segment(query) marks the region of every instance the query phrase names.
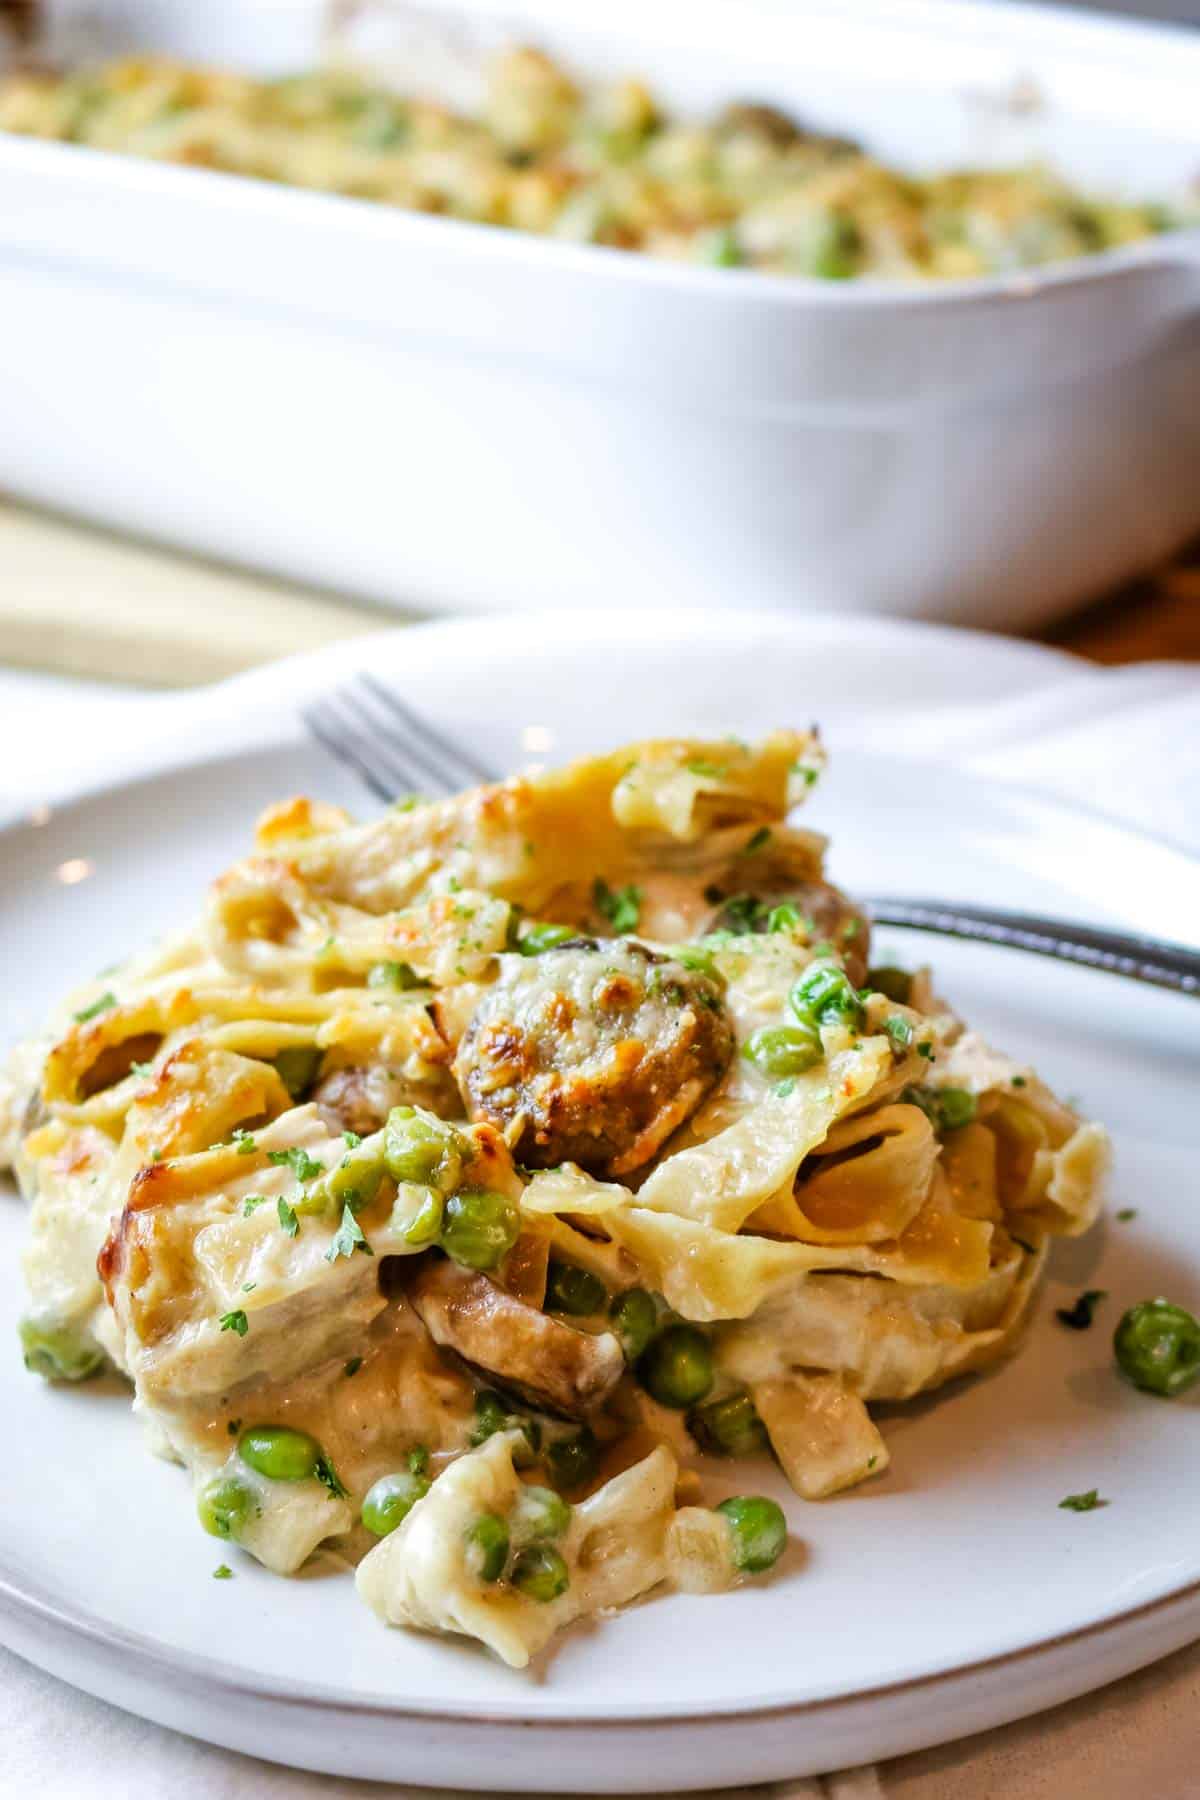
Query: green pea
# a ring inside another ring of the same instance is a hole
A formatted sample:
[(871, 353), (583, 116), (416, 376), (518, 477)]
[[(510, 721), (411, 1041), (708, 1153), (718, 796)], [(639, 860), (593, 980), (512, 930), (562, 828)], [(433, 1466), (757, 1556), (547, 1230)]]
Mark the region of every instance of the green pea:
[(322, 1173), (292, 1199), (296, 1212), (303, 1214), (339, 1214), (349, 1205), (352, 1214), (365, 1208), (376, 1195), (384, 1176), (384, 1163), (378, 1134), (347, 1148), (335, 1165)]
[(476, 1393), (475, 1400), (476, 1425), (470, 1440), (473, 1446), (480, 1444), (499, 1431), (506, 1429), (511, 1422), (509, 1410), (502, 1398), (495, 1390), (481, 1389)]
[(938, 1113), (942, 1128), (949, 1130), (961, 1128), (975, 1119), (978, 1109), (976, 1097), (967, 1090), (954, 1087), (944, 1087), (937, 1090)]
[(509, 1534), (505, 1522), (495, 1513), (483, 1513), (467, 1531), (467, 1562), (472, 1571), (480, 1580), (490, 1583), (499, 1579), (503, 1573), (509, 1555)]
[(1160, 1297), (1136, 1304), (1123, 1315), (1114, 1333), (1114, 1354), (1122, 1372), (1137, 1388), (1165, 1397), (1172, 1397), (1193, 1383), (1200, 1374), (1200, 1325), (1192, 1314)]
[(603, 1307), (607, 1298), (607, 1291), (603, 1284), (594, 1274), (579, 1267), (552, 1260), (548, 1269), (545, 1309), (575, 1316), (587, 1316), (595, 1313)]
[(807, 1024), (793, 1026), (763, 1027), (755, 1031), (742, 1046), (742, 1056), (754, 1064), (762, 1074), (774, 1078), (797, 1075), (813, 1067), (822, 1060), (824, 1053), (820, 1037), (815, 1025)]
[(514, 1245), (520, 1233), (520, 1216), (516, 1205), (504, 1195), (484, 1189), (465, 1189), (453, 1195), (445, 1204), (440, 1242), (448, 1255), (463, 1266), (482, 1271), (494, 1269)]
[(441, 1232), (444, 1204), (441, 1196), (429, 1187), (416, 1213), (404, 1231), (405, 1242), (415, 1247), (424, 1247), (437, 1242)]
[(374, 1483), (365, 1496), (361, 1511), (362, 1523), (377, 1537), (385, 1537), (398, 1527), (416, 1504), (429, 1490), (431, 1483), (425, 1475), (410, 1470), (384, 1475)]
[(910, 1003), (913, 977), (902, 968), (892, 965), (884, 965), (869, 971), (868, 978), (868, 987), (872, 990), (883, 994), (894, 1002), (906, 1005)]
[(596, 1438), (589, 1427), (585, 1426), (572, 1436), (555, 1439), (546, 1448), (545, 1459), (553, 1478), (561, 1487), (571, 1490), (581, 1487), (592, 1479), (598, 1466), (599, 1452)]
[(712, 950), (699, 945), (681, 945), (672, 947), (670, 955), (689, 971), (700, 973), (706, 976), (722, 989), (726, 986), (725, 978), (721, 973)]
[(18, 1328), (26, 1368), (50, 1380), (76, 1382), (95, 1374), (105, 1363), (104, 1353), (86, 1341), (78, 1331), (66, 1326), (53, 1327), (39, 1324), (35, 1319), (23, 1318)]
[(729, 1521), (733, 1539), (734, 1562), (739, 1569), (748, 1573), (760, 1573), (772, 1567), (785, 1548), (787, 1540), (786, 1519), (780, 1507), (771, 1498), (738, 1496), (721, 1503), (714, 1509)]
[(707, 1337), (693, 1325), (679, 1324), (667, 1327), (650, 1345), (640, 1360), (638, 1372), (642, 1384), (659, 1404), (682, 1410), (704, 1399), (712, 1388), (714, 1377), (712, 1351)]
[(257, 1498), (253, 1489), (236, 1476), (217, 1476), (206, 1484), (197, 1495), (197, 1508), (200, 1521), (205, 1531), (214, 1536), (225, 1539), (238, 1539), (257, 1506)]
[(801, 1023), (826, 1024), (840, 1022), (854, 1029), (862, 1029), (864, 1010), (859, 996), (843, 970), (832, 963), (816, 961), (808, 967), (793, 986), (790, 996), (791, 1007)]
[(568, 1529), (573, 1509), (558, 1493), (547, 1487), (530, 1485), (525, 1488), (520, 1501), (521, 1535), (533, 1540), (558, 1538)]
[(517, 947), (522, 955), (531, 957), (539, 955), (579, 936), (578, 928), (554, 924), (541, 924), (530, 927), (519, 940)]
[(651, 1294), (639, 1287), (633, 1287), (615, 1297), (610, 1307), (610, 1318), (614, 1331), (620, 1341), (627, 1363), (636, 1362), (652, 1339), (657, 1326), (657, 1309)]
[(273, 1065), (292, 1099), (299, 1099), (312, 1085), (323, 1057), (323, 1051), (312, 1045), (288, 1046), (280, 1051), (273, 1060)]
[(367, 973), (367, 985), (371, 988), (384, 988), (396, 991), (406, 991), (425, 984), (408, 962), (388, 960), (373, 964)]
[(267, 1425), (255, 1427), (243, 1432), (239, 1440), (238, 1455), (250, 1468), (271, 1479), (281, 1481), (300, 1481), (314, 1477), (322, 1460), (321, 1446), (308, 1434), (288, 1427)]
[(460, 1133), (434, 1115), (408, 1106), (392, 1108), (386, 1123), (384, 1135), (384, 1158), (388, 1171), (396, 1181), (430, 1186), (442, 1194), (449, 1192), (459, 1180), (468, 1149)]
[(570, 1584), (570, 1575), (566, 1562), (558, 1551), (547, 1545), (530, 1545), (519, 1552), (515, 1560), (511, 1577), (512, 1586), (529, 1598), (541, 1604), (549, 1603), (565, 1593)]
[(768, 1443), (766, 1431), (749, 1395), (740, 1391), (689, 1411), (687, 1422), (688, 1429), (702, 1450), (715, 1454), (734, 1456), (752, 1455), (765, 1450)]

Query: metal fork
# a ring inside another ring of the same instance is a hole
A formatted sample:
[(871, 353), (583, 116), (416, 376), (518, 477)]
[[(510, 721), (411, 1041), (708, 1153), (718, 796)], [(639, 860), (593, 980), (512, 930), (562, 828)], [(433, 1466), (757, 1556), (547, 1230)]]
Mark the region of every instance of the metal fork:
[(466, 786), (493, 783), (501, 776), (437, 729), (373, 675), (362, 672), (350, 684), (302, 707), (301, 715), (310, 733), (334, 756), (351, 769), (377, 798), (390, 805), (408, 794), (450, 794)]
[[(361, 672), (350, 685), (302, 708), (302, 717), (312, 735), (386, 804), (412, 793), (448, 794), (468, 786), (498, 781), (501, 775), (429, 722), (375, 677)], [(1154, 938), (994, 908), (925, 899), (867, 896), (863, 902), (875, 924), (930, 932), (1046, 956), (1200, 998), (1200, 951)]]

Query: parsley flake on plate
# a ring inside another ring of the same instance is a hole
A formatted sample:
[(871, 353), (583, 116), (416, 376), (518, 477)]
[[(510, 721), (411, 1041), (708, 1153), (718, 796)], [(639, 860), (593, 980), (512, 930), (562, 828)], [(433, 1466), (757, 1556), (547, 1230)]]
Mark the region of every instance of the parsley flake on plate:
[(221, 1316), (219, 1321), (221, 1332), (232, 1330), (242, 1337), (246, 1335), (248, 1328), (248, 1321), (246, 1312), (241, 1309), (235, 1309)]
[(1109, 1503), (1100, 1497), (1097, 1488), (1067, 1496), (1058, 1503), (1059, 1508), (1079, 1512), (1087, 1512), (1104, 1506)]
[(1107, 1297), (1106, 1290), (1087, 1290), (1082, 1292), (1071, 1308), (1056, 1308), (1056, 1316), (1063, 1325), (1071, 1329), (1080, 1330), (1088, 1329), (1092, 1325), (1095, 1308), (1098, 1302)]

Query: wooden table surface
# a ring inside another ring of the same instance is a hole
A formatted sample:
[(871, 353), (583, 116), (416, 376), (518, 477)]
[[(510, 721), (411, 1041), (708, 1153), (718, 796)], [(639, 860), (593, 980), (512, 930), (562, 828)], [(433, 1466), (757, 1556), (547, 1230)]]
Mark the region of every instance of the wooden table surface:
[(1041, 636), (1042, 640), (1106, 664), (1159, 660), (1200, 661), (1200, 542), (1170, 567), (1068, 618)]

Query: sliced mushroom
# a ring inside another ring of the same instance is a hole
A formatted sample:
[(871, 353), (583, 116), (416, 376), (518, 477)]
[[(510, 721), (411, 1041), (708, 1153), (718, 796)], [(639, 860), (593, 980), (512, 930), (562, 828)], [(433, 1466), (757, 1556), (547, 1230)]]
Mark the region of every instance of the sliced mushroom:
[(570, 1417), (582, 1417), (602, 1403), (622, 1376), (626, 1361), (613, 1333), (590, 1334), (565, 1325), (509, 1294), (483, 1274), (465, 1269), (447, 1259), (436, 1259), (423, 1266), (408, 1287), (408, 1299), (436, 1344), (452, 1351), (536, 1408)]

